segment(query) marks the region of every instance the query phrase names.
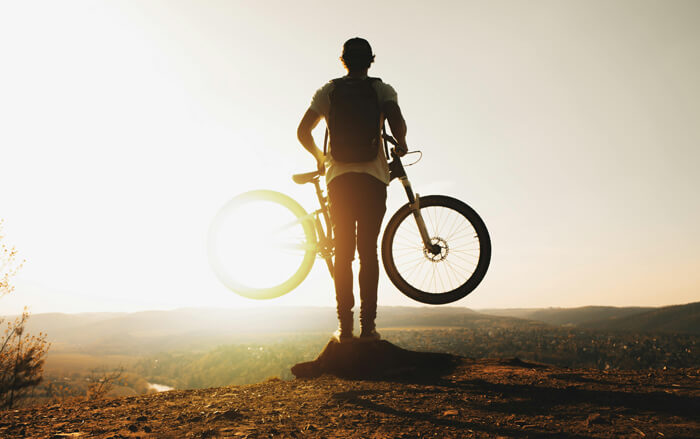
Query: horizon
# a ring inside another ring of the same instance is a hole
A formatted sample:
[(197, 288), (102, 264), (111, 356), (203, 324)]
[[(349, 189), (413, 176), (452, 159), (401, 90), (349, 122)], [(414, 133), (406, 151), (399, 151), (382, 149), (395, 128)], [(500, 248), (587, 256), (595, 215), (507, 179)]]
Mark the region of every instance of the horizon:
[[(478, 289), (450, 306), (478, 309), (576, 308), (585, 306), (660, 307), (697, 301), (700, 290), (700, 201), (698, 197), (700, 145), (700, 1), (521, 2), (354, 3), (352, 7), (311, 0), (265, 3), (130, 1), (108, 4), (71, 0), (60, 2), (7, 2), (0, 5), (0, 49), (5, 64), (0, 73), (0, 129), (3, 243), (16, 247), (26, 264), (12, 280), (17, 290), (0, 299), (0, 314), (20, 313), (26, 304), (32, 313), (170, 310), (197, 306), (237, 309), (290, 306), (334, 306), (333, 284), (322, 262), (295, 291), (271, 301), (250, 301), (221, 286), (207, 263), (206, 232), (217, 210), (232, 197), (249, 189), (273, 189), (294, 197), (307, 209), (314, 205), (312, 190), (292, 184), (290, 174), (311, 170), (314, 162), (296, 141), (296, 127), (316, 88), (345, 73), (338, 59), (343, 42), (353, 36), (367, 37), (377, 57), (369, 72), (395, 87), (408, 125), (408, 146), (424, 151), (423, 161), (407, 170), (416, 193), (442, 193), (464, 200), (484, 218), (493, 242), (492, 264)], [(426, 306), (401, 295), (380, 268), (379, 306)], [(385, 224), (404, 200), (399, 183), (390, 184)], [(324, 138), (321, 127), (314, 132), (318, 144)], [(384, 20), (402, 10), (401, 20)], [(377, 12), (368, 18), (363, 6)]]
[[(465, 306), (448, 304), (437, 307), (425, 304), (409, 305), (379, 305), (377, 309), (394, 308), (403, 308), (415, 310), (423, 309), (428, 310), (459, 309), (481, 313), (487, 311), (524, 311), (547, 310), (572, 310), (590, 308), (610, 308), (619, 309), (642, 308), (657, 309), (689, 305), (700, 302), (695, 301), (691, 302), (654, 306), (631, 305), (623, 306), (593, 305), (588, 305), (572, 307), (558, 307), (554, 306), (546, 307), (525, 307), (503, 308), (472, 308)], [(297, 308), (316, 309), (329, 309), (334, 310), (335, 306), (325, 305), (283, 305), (263, 307), (230, 307), (226, 308), (216, 307), (186, 307), (167, 309), (146, 309), (119, 311), (80, 311), (74, 312), (52, 311), (35, 313), (30, 311), (32, 315), (61, 314), (69, 315), (88, 314), (132, 314), (154, 312), (199, 311), (246, 311), (250, 310), (279, 311)], [(19, 314), (0, 314), (0, 317), (7, 318), (11, 318), (19, 316)]]

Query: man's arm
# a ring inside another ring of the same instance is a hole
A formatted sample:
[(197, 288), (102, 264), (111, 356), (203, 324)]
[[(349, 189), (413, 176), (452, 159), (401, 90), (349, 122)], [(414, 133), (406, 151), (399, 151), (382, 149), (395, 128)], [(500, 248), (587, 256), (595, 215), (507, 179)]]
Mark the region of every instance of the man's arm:
[(396, 153), (400, 156), (405, 155), (408, 151), (406, 140), (407, 127), (399, 106), (397, 102), (393, 101), (387, 101), (384, 105), (383, 111), (389, 123), (392, 135), (396, 140), (398, 144), (396, 148)]
[(316, 145), (312, 135), (312, 131), (320, 121), (321, 115), (309, 108), (302, 118), (297, 130), (297, 136), (299, 141), (305, 149), (311, 153), (314, 157), (316, 159), (319, 170), (323, 169), (323, 165), (325, 158), (323, 153)]

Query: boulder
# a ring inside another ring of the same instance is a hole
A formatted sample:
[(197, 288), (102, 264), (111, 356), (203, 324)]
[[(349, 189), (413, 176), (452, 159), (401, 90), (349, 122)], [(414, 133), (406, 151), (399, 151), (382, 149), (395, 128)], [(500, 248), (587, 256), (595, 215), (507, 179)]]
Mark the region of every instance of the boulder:
[(290, 369), (297, 378), (314, 378), (324, 374), (328, 374), (347, 379), (432, 379), (453, 371), (460, 358), (449, 354), (411, 351), (399, 347), (385, 340), (371, 341), (355, 341), (340, 343), (336, 339), (331, 339), (322, 351), (316, 360), (297, 364)]

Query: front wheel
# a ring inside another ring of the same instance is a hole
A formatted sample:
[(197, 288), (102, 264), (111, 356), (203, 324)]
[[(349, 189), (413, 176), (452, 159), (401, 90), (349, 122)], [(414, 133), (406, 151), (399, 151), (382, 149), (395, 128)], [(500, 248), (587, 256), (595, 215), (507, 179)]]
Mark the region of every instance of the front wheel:
[(279, 192), (264, 190), (256, 190), (236, 196), (220, 209), (210, 226), (207, 245), (210, 265), (220, 281), (230, 289), (243, 296), (255, 299), (270, 299), (286, 294), (298, 286), (310, 272), (316, 256), (316, 239), (313, 216), (309, 214), (293, 199)]
[(434, 195), (419, 198), (419, 211), (424, 221), (433, 247), (429, 249), (424, 244), (411, 208), (408, 204), (399, 209), (389, 221), (382, 239), (382, 258), (387, 275), (395, 286), (403, 293), (413, 299), (426, 304), (444, 304), (456, 301), (464, 297), (474, 290), (484, 277), (489, 265), (491, 256), (491, 242), (485, 224), (475, 211), (466, 204), (457, 199), (445, 196)]

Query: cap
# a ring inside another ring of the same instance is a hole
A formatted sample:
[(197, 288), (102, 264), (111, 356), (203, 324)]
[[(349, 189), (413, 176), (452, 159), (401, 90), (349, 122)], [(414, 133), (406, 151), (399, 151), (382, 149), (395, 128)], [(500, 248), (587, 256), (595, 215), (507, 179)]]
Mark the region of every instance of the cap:
[(343, 48), (342, 58), (346, 59), (351, 58), (372, 58), (373, 56), (371, 47), (368, 41), (362, 38), (356, 37), (348, 40), (344, 43)]

